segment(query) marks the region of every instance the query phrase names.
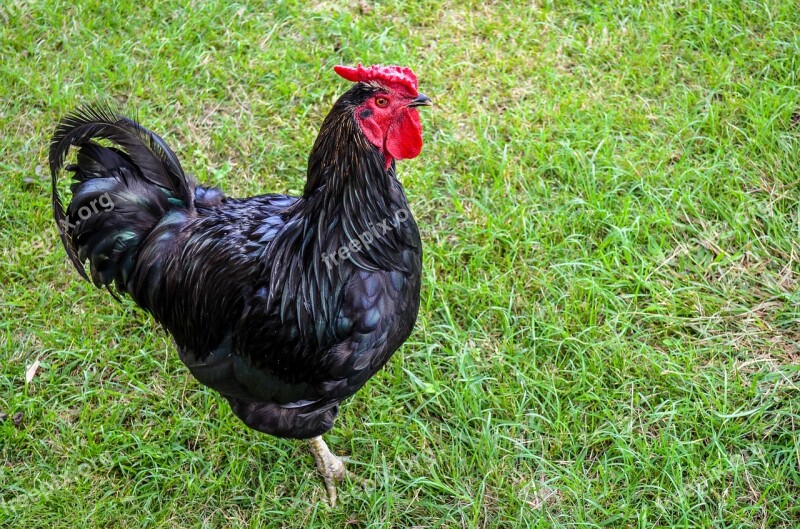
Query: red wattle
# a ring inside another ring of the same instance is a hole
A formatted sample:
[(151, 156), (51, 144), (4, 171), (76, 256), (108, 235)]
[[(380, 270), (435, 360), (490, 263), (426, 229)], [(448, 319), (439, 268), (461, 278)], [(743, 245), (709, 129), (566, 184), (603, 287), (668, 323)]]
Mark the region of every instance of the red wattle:
[(386, 150), (393, 158), (398, 160), (414, 158), (420, 154), (422, 147), (422, 128), (418, 112), (415, 108), (406, 108), (390, 126), (386, 134), (385, 143)]

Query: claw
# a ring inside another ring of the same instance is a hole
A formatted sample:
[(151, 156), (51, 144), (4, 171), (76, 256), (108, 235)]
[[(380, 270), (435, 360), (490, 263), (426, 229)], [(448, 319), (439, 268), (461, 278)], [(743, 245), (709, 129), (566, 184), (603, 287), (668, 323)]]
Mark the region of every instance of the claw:
[(346, 470), (343, 462), (338, 457), (331, 453), (321, 436), (319, 436), (308, 440), (310, 449), (315, 458), (317, 468), (324, 480), (329, 497), (331, 507), (335, 507), (337, 500), (337, 496), (336, 485), (343, 482), (348, 477), (353, 478), (357, 480), (356, 476)]

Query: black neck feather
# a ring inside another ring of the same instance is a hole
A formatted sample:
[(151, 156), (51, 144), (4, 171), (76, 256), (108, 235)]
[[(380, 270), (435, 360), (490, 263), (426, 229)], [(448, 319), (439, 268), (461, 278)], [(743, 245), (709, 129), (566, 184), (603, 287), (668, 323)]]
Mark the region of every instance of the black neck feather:
[[(354, 111), (370, 88), (359, 84), (339, 99), (324, 121), (309, 159), (307, 181), (303, 196), (287, 213), (286, 226), (273, 242), (269, 252), (272, 265), (270, 288), (270, 303), (281, 302), (281, 313), (285, 319), (293, 312), (301, 322), (306, 315), (318, 324), (332, 316), (333, 307), (328, 305), (335, 302), (348, 277), (357, 270), (370, 271), (382, 270), (409, 273), (407, 260), (402, 257), (409, 248), (419, 252), (419, 233), (410, 212), (402, 187), (395, 177), (394, 163), (387, 169), (381, 152), (367, 140), (355, 119)], [(370, 247), (352, 251), (351, 241), (361, 242), (371, 237)], [(301, 333), (312, 331), (301, 324)]]
[[(361, 269), (396, 269), (396, 256), (411, 226), (393, 225), (399, 219), (411, 218), (401, 184), (395, 178), (394, 162), (387, 169), (381, 152), (367, 140), (354, 116), (355, 107), (368, 95), (370, 88), (357, 85), (338, 100), (323, 123), (309, 159), (307, 179), (303, 199), (298, 205), (302, 210), (302, 217), (307, 220), (306, 235), (314, 234), (313, 239), (309, 238), (305, 250), (330, 255), (354, 240), (360, 240), (371, 232), (375, 240), (369, 250), (352, 253), (348, 260)], [(384, 231), (385, 226), (393, 226), (392, 230)]]

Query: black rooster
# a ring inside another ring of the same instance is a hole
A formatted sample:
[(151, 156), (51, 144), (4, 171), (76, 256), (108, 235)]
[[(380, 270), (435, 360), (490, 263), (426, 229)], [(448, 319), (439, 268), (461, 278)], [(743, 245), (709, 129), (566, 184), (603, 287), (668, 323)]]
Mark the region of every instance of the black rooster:
[[(416, 107), (431, 105), (429, 98), (417, 92), (417, 78), (408, 67), (335, 67), (338, 74), (356, 84), (337, 101), (324, 121), (309, 158), (306, 184), (302, 197), (269, 194), (243, 199), (226, 198), (218, 189), (198, 186), (183, 170), (175, 154), (160, 137), (136, 123), (103, 107), (84, 107), (60, 121), (49, 149), (55, 219), (69, 258), (85, 279), (87, 259), (93, 284), (130, 295), (137, 304), (149, 312), (172, 334), (182, 360), (199, 381), (224, 395), (237, 416), (249, 427), (274, 436), (308, 440), (333, 505), (336, 501), (335, 485), (345, 477), (344, 463), (329, 451), (321, 435), (331, 429), (341, 402), (354, 394), (384, 365), (412, 331), (419, 307), (421, 241), (402, 187), (395, 176), (395, 160), (416, 157), (422, 148), (421, 125)], [(78, 146), (77, 163), (65, 168), (73, 173), (72, 198), (65, 213), (57, 188), (57, 177), (72, 145)]]

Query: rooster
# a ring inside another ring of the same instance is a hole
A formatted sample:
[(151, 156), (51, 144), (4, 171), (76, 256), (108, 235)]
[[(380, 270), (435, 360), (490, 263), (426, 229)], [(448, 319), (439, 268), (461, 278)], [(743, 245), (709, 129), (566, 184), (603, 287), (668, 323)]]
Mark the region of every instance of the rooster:
[[(177, 157), (161, 137), (104, 106), (83, 107), (64, 118), (57, 127), (49, 149), (54, 215), (66, 253), (79, 273), (99, 287), (127, 295), (152, 315), (174, 338), (180, 358), (198, 381), (220, 393), (247, 427), (277, 437), (307, 440), (333, 506), (336, 502), (336, 486), (347, 474), (343, 462), (330, 451), (321, 436), (332, 428), (341, 403), (360, 389), (390, 358), (412, 332), (419, 308), (421, 240), (403, 189), (395, 174), (395, 160), (415, 158), (422, 149), (422, 130), (417, 107), (432, 105), (430, 99), (419, 92), (416, 76), (409, 68), (359, 65), (355, 67), (335, 66), (334, 71), (354, 85), (336, 101), (323, 123), (309, 158), (306, 183), (301, 197), (270, 194), (241, 199), (226, 197), (219, 189), (200, 186), (184, 172)], [(77, 146), (77, 162), (64, 168), (72, 173), (71, 198), (65, 212), (56, 183), (71, 146)]]

